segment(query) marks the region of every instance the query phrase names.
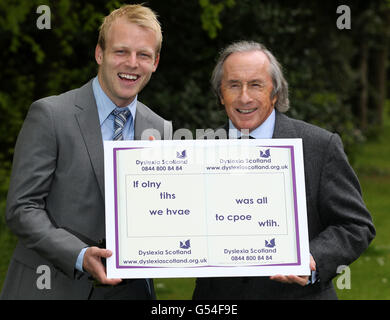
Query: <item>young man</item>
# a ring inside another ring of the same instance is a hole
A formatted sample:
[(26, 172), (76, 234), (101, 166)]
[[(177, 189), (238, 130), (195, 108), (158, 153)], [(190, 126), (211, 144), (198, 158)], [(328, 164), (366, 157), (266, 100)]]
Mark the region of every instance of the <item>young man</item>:
[[(1, 295), (2, 299), (145, 299), (155, 298), (152, 281), (148, 279), (127, 280), (107, 279), (102, 259), (109, 257), (112, 253), (104, 248), (105, 226), (103, 140), (141, 139), (150, 137), (145, 132), (154, 132), (154, 138), (169, 139), (172, 133), (171, 123), (166, 121), (137, 100), (137, 95), (147, 83), (158, 65), (162, 38), (161, 28), (153, 11), (141, 5), (126, 5), (114, 11), (103, 20), (94, 56), (99, 66), (98, 75), (82, 87), (59, 95), (38, 100), (31, 105), (16, 144), (11, 180), (7, 202), (6, 218), (10, 229), (18, 236), (19, 241), (12, 258)], [(37, 283), (39, 266), (46, 266), (49, 273), (49, 286), (43, 289)], [(95, 286), (93, 278), (103, 285)]]

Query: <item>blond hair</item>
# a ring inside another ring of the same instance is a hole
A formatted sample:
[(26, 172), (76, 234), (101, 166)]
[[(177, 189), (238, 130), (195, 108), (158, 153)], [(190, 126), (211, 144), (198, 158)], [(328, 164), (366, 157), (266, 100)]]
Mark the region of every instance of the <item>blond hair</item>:
[(135, 4), (133, 5), (125, 5), (113, 11), (107, 16), (104, 19), (99, 29), (98, 45), (102, 48), (103, 52), (105, 50), (107, 33), (113, 22), (117, 19), (123, 17), (127, 18), (129, 22), (137, 24), (139, 26), (147, 28), (152, 30), (155, 32), (157, 39), (157, 44), (156, 51), (157, 55), (160, 52), (162, 43), (162, 32), (160, 24), (155, 13), (150, 8), (146, 7), (141, 4)]

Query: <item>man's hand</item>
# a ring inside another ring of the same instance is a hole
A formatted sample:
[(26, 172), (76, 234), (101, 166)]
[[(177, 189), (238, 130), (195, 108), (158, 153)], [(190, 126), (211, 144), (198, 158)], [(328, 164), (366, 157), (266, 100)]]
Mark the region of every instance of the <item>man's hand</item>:
[[(302, 286), (304, 286), (307, 284), (309, 277), (310, 276), (305, 276), (287, 275), (289, 276), (281, 275), (274, 275), (276, 276), (271, 276), (270, 279), (284, 283), (288, 283), (293, 284), (291, 283), (296, 283)], [(316, 269), (316, 263), (312, 256), (310, 256), (310, 269), (311, 271), (315, 271)]]
[(106, 276), (106, 270), (101, 260), (103, 258), (107, 258), (111, 256), (112, 252), (106, 249), (101, 249), (97, 247), (89, 247), (86, 251), (84, 256), (83, 263), (83, 269), (89, 273), (94, 278), (103, 284), (110, 285), (116, 285), (120, 283), (123, 279), (108, 279)]

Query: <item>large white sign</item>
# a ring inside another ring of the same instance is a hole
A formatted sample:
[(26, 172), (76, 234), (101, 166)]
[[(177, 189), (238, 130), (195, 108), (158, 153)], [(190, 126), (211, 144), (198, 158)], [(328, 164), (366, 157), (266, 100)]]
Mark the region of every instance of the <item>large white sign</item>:
[(112, 278), (143, 278), (245, 276), (265, 276), (281, 274), (310, 275), (309, 255), (302, 143), (301, 139), (284, 139), (248, 140), (191, 140), (169, 141), (105, 141), (106, 242), (107, 248), (113, 251), (113, 256), (107, 260), (107, 277)]

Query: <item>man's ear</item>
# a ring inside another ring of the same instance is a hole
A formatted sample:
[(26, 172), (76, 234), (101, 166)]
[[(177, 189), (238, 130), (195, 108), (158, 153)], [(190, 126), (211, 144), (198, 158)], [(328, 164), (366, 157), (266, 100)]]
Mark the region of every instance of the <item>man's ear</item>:
[(160, 58), (160, 54), (158, 53), (156, 56), (154, 63), (153, 72), (155, 72), (158, 66)]
[(277, 102), (278, 98), (276, 95), (275, 95), (271, 101), (272, 106), (274, 107), (276, 102)]
[(224, 100), (221, 94), (219, 97), (219, 100), (222, 106), (223, 105), (224, 107), (225, 103), (224, 105)]
[(102, 65), (101, 64), (103, 61), (103, 51), (100, 45), (98, 43), (95, 49), (95, 59), (98, 65)]

